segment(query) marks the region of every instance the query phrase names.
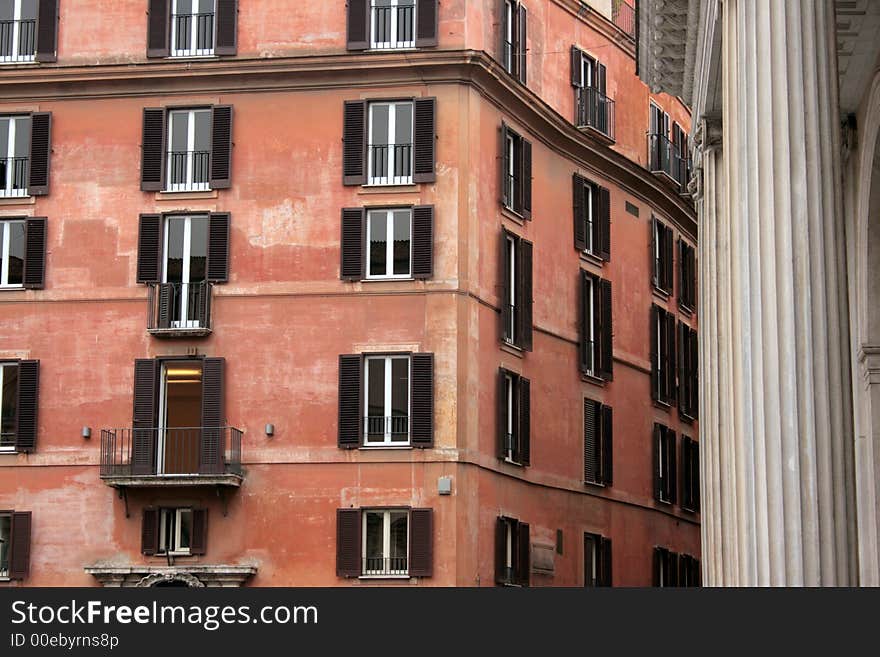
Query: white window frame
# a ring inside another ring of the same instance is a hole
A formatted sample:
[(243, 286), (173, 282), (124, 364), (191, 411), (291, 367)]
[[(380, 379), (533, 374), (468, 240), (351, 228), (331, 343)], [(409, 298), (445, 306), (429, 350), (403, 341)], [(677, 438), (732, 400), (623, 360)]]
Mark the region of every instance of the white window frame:
[(595, 63), (594, 59), (585, 53), (581, 51), (581, 63), (580, 68), (581, 88), (593, 87), (593, 67)]
[[(192, 514), (193, 510), (189, 507), (183, 507), (181, 508), (161, 508), (159, 511), (159, 550), (158, 554), (176, 556), (187, 556), (191, 554), (192, 544), (193, 517)], [(185, 547), (181, 545), (181, 528), (182, 524), (181, 519), (186, 512), (190, 515), (190, 545)], [(172, 513), (174, 514), (174, 534), (170, 547), (167, 533), (167, 516)]]
[(9, 578), (9, 559), (11, 555), (11, 533), (12, 513), (0, 513), (0, 518), (8, 518), (9, 533), (5, 537), (5, 541), (1, 544), (5, 546), (5, 550), (7, 560), (6, 569), (0, 568), (0, 581), (7, 581)]
[(590, 361), (586, 370), (587, 374), (595, 376), (597, 369), (597, 360), (595, 334), (595, 300), (596, 280), (591, 276), (585, 276), (588, 287), (584, 301), (587, 305), (586, 312), (586, 318), (585, 335), (588, 341), (590, 353)]
[(658, 433), (658, 478), (660, 481), (660, 488), (659, 493), (660, 501), (664, 503), (671, 503), (669, 496), (666, 492), (668, 485), (669, 473), (666, 467), (666, 457), (667, 447), (665, 443), (668, 439), (668, 430), (661, 429)]
[(213, 1), (212, 40), (210, 48), (198, 48), (198, 21), (196, 17), (200, 13), (198, 8), (201, 0), (193, 0), (194, 9), (188, 14), (191, 18), (190, 25), (190, 49), (179, 49), (175, 48), (177, 33), (177, 22), (175, 18), (178, 14), (177, 8), (178, 0), (172, 0), (170, 20), (170, 48), (169, 52), (171, 57), (179, 58), (202, 57), (213, 57), (216, 43), (217, 13), (216, 0)]
[(10, 261), (9, 256), (12, 238), (11, 233), (11, 228), (13, 224), (24, 224), (25, 220), (19, 220), (11, 219), (9, 220), (0, 220), (0, 289), (22, 289), (24, 286), (24, 282), (11, 284), (8, 282)]
[(505, 5), (505, 44), (508, 48), (503, 54), (503, 62), (505, 70), (510, 74), (513, 74), (513, 66), (515, 54), (514, 49), (516, 45), (515, 40), (515, 18), (517, 9), (515, 0), (506, 0)]
[[(194, 367), (196, 360), (188, 361), (169, 360), (162, 363), (160, 371), (160, 380), (158, 400), (158, 421), (156, 446), (157, 452), (157, 459), (156, 476), (179, 476), (181, 473), (166, 473), (166, 459), (167, 437), (166, 433), (167, 428), (167, 406), (168, 368)], [(199, 376), (204, 376), (203, 369)]]
[[(195, 138), (196, 126), (195, 115), (201, 113), (211, 113), (209, 108), (195, 108), (193, 109), (180, 109), (170, 110), (168, 114), (167, 142), (168, 148), (166, 155), (166, 187), (165, 192), (187, 192), (210, 191), (210, 166), (212, 154), (209, 145), (208, 152), (208, 162), (207, 166), (208, 180), (201, 182), (194, 182), (194, 172)], [(172, 182), (172, 171), (173, 153), (172, 149), (174, 125), (173, 116), (187, 114), (186, 180), (176, 183)]]
[(23, 55), (19, 53), (20, 45), (20, 35), (22, 16), (22, 0), (13, 0), (12, 37), (11, 55), (0, 54), (0, 64), (23, 63), (34, 62), (36, 54), (36, 22), (34, 25), (33, 39), (34, 51)]
[(514, 459), (514, 442), (516, 438), (515, 423), (515, 385), (514, 376), (510, 373), (504, 373), (505, 378), (507, 417), (507, 429), (506, 433), (510, 436), (510, 445), (505, 447), (505, 461), (514, 464), (519, 464)]
[[(363, 447), (408, 447), (411, 443), (412, 387), (412, 358), (408, 355), (369, 355), (364, 357), (364, 412)], [(391, 417), (392, 405), (392, 360), (407, 360), (407, 383), (408, 387), (407, 398), (408, 403), (407, 412), (407, 434), (405, 440), (394, 440), (394, 435), (391, 431), (391, 427), (387, 419)], [(383, 361), (385, 374), (384, 389), (384, 417), (386, 421), (384, 436), (382, 441), (370, 440), (368, 420), (369, 416), (369, 365), (371, 361)]]
[(182, 268), (180, 298), (181, 310), (179, 319), (171, 319), (171, 328), (200, 328), (198, 316), (194, 319), (188, 317), (189, 303), (189, 287), (192, 283), (190, 279), (192, 233), (192, 219), (207, 219), (207, 215), (172, 215), (165, 218), (164, 222), (164, 231), (162, 273), (162, 283), (167, 285), (170, 229), (173, 220), (182, 220), (184, 224), (184, 229), (182, 251)]
[(506, 138), (507, 142), (506, 146), (507, 152), (508, 169), (505, 184), (507, 187), (507, 195), (508, 203), (507, 208), (515, 212), (515, 195), (517, 182), (515, 168), (515, 147), (516, 137), (508, 131)]
[(585, 184), (585, 190), (586, 228), (585, 247), (584, 252), (592, 255), (596, 255), (595, 250), (595, 246), (593, 242), (594, 202), (595, 187), (591, 184)]
[(509, 264), (508, 272), (510, 284), (509, 287), (509, 298), (503, 302), (508, 303), (510, 308), (508, 319), (509, 324), (505, 328), (506, 333), (505, 340), (508, 344), (515, 344), (517, 339), (516, 328), (516, 314), (517, 310), (516, 303), (516, 264), (517, 242), (515, 238), (509, 234), (506, 235)]
[[(8, 162), (14, 162), (16, 141), (17, 124), (23, 120), (30, 120), (31, 117), (26, 115), (18, 115), (14, 116), (2, 116), (1, 118), (9, 120), (7, 154), (0, 154), (0, 157), (6, 157)], [(28, 197), (29, 193), (27, 187), (17, 189), (13, 188), (14, 180), (14, 166), (7, 165), (6, 180), (0, 181), (0, 198), (13, 198)], [(27, 186), (28, 180), (30, 162), (28, 157), (26, 170), (25, 183)]]
[[(375, 0), (371, 0), (370, 25), (370, 48), (375, 49), (394, 49), (415, 48), (415, 33), (417, 24), (417, 0), (392, 0), (390, 5), (376, 6)], [(408, 40), (399, 40), (399, 14), (398, 7), (412, 6), (412, 20), (411, 33), (414, 39)], [(391, 16), (389, 34), (390, 41), (378, 41), (376, 31), (377, 21), (376, 17), (378, 9), (391, 9)]]
[[(366, 278), (371, 280), (382, 279), (412, 279), (412, 210), (407, 208), (394, 208), (382, 209), (370, 209), (367, 213), (366, 248)], [(407, 211), (408, 215), (409, 237), (409, 264), (408, 271), (403, 274), (394, 274), (394, 243), (393, 236), (395, 217), (395, 212)], [(386, 222), (386, 273), (372, 273), (370, 255), (372, 226), (373, 218), (383, 215)]]
[[(414, 148), (414, 103), (410, 101), (382, 101), (369, 103), (368, 130), (368, 186), (382, 186), (405, 185), (413, 184)], [(395, 147), (399, 145), (396, 141), (396, 125), (397, 113), (399, 107), (409, 107), (412, 127), (409, 142), (410, 149), (409, 176), (398, 176), (394, 174), (395, 164)], [(374, 144), (373, 138), (374, 112), (375, 108), (384, 106), (388, 108), (388, 144)], [(387, 146), (387, 169), (379, 175), (373, 169), (373, 149), (377, 146)]]
[[(361, 578), (409, 578), (409, 573), (411, 537), (411, 516), (408, 509), (383, 509), (364, 509), (361, 516), (362, 527)], [(383, 560), (390, 559), (391, 545), (391, 520), (392, 514), (406, 515), (407, 529), (406, 571), (399, 571), (394, 572), (390, 569), (377, 571), (366, 569), (368, 535), (367, 528), (367, 514), (383, 514)]]
[[(6, 368), (17, 368), (20, 366), (15, 362), (0, 362), (0, 391), (2, 391), (4, 375)], [(12, 439), (12, 445), (4, 445), (0, 444), (0, 453), (14, 453), (16, 450), (16, 445), (17, 435), (13, 434)], [(2, 413), (2, 407), (0, 407), (0, 413)]]

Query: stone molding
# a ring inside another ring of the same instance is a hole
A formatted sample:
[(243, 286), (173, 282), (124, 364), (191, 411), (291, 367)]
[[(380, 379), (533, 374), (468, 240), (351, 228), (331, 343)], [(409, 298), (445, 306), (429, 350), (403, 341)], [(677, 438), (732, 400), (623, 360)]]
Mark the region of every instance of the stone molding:
[(103, 587), (151, 587), (161, 582), (180, 581), (191, 587), (240, 587), (258, 571), (255, 565), (231, 565), (227, 564), (209, 565), (200, 564), (185, 566), (132, 566), (124, 567), (97, 564), (85, 568), (85, 571), (95, 577)]

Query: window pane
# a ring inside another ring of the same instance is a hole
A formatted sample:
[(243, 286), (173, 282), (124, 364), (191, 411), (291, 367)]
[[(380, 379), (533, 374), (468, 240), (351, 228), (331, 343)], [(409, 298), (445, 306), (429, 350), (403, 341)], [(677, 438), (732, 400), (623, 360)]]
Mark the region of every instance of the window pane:
[(404, 417), (409, 415), (409, 367), (410, 361), (408, 357), (392, 359), (392, 390), (391, 411), (393, 417)]
[(174, 152), (184, 152), (187, 150), (188, 128), (188, 112), (172, 112), (170, 116), (170, 128), (171, 132), (170, 143), (170, 150)]
[[(9, 134), (11, 119), (9, 118), (0, 118), (0, 159), (6, 158), (8, 156)], [(1, 184), (4, 181), (0, 181)]]
[(412, 143), (412, 112), (413, 114), (412, 104), (407, 103), (395, 105), (396, 109), (395, 119), (396, 123), (395, 128), (395, 144), (408, 144)]
[(166, 282), (173, 283), (182, 283), (183, 261), (184, 231), (185, 220), (179, 217), (177, 218), (169, 218), (168, 221), (167, 259)]
[(0, 571), (6, 571), (8, 568), (8, 561), (11, 531), (11, 516), (7, 515), (0, 515)]
[(214, 13), (214, 0), (200, 0), (199, 4), (198, 9), (200, 13)]
[(383, 212), (370, 213), (370, 242), (369, 246), (370, 274), (374, 276), (387, 274), (387, 214)]
[(199, 151), (209, 151), (211, 146), (211, 137), (210, 133), (211, 123), (211, 112), (207, 110), (194, 111), (195, 127), (195, 145), (194, 150)]
[(388, 124), (389, 120), (389, 105), (371, 105), (371, 139), (370, 143), (374, 145), (383, 145), (388, 144), (389, 140)]
[(408, 512), (404, 511), (398, 512), (391, 512), (390, 541), (391, 559), (390, 569), (401, 571), (406, 569), (407, 548), (408, 536)]
[(21, 19), (28, 20), (33, 20), (37, 18), (37, 0), (21, 0)]
[(2, 436), (0, 443), (6, 443), (15, 439), (16, 423), (17, 395), (18, 377), (18, 366), (14, 364), (2, 365), (2, 401), (0, 407), (0, 432)]
[(8, 271), (8, 283), (18, 285), (23, 284), (23, 274), (25, 247), (25, 226), (24, 222), (12, 222), (9, 224), (10, 238), (9, 260)]
[(189, 549), (191, 545), (192, 519), (192, 511), (188, 509), (186, 510), (181, 510), (179, 514), (180, 530), (180, 538), (178, 548), (181, 549)]
[(14, 19), (14, 0), (0, 0), (0, 19), (5, 21)]
[(385, 431), (384, 421), (385, 413), (385, 359), (368, 359), (368, 366), (368, 431), (370, 439), (383, 440)]
[(177, 0), (176, 8), (176, 12), (179, 14), (192, 13), (192, 0)]
[(190, 271), (189, 282), (203, 282), (206, 278), (207, 249), (208, 231), (208, 217), (191, 217), (191, 240), (190, 263)]
[(175, 534), (175, 515), (173, 511), (161, 509), (160, 524), (159, 551), (162, 552), (173, 550), (173, 542)]
[(399, 210), (394, 212), (394, 218), (393, 273), (396, 275), (406, 275), (410, 273), (410, 211), (406, 210)]
[(365, 555), (366, 561), (364, 565), (364, 570), (379, 570), (383, 568), (384, 526), (384, 512), (367, 512), (365, 515), (365, 524), (366, 540)]
[(15, 119), (15, 140), (14, 153), (15, 157), (29, 157), (30, 146), (31, 120), (29, 117), (20, 117)]

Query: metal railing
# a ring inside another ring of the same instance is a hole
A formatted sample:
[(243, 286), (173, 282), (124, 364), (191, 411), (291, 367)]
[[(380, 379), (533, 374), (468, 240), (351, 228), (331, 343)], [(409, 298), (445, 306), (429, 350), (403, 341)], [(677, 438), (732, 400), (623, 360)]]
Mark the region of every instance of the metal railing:
[(371, 47), (377, 49), (387, 49), (411, 47), (415, 47), (415, 4), (400, 4), (396, 7), (372, 5), (372, 30)]
[(211, 328), (210, 318), (211, 312), (212, 283), (205, 281), (191, 283), (153, 283), (149, 285), (149, 318), (148, 329), (206, 330)]
[(612, 9), (612, 22), (632, 39), (635, 39), (636, 32), (635, 8), (624, 0), (613, 0)]
[(21, 20), (6, 20), (0, 21), (0, 63), (30, 62), (35, 60), (36, 34), (36, 19), (23, 19)]
[(516, 305), (507, 303), (506, 306), (506, 323), (504, 327), (504, 334), (503, 339), (510, 344), (515, 344), (517, 337), (515, 328), (517, 320), (516, 315)]
[(664, 134), (648, 134), (649, 158), (649, 167), (652, 172), (660, 172), (664, 173), (677, 183), (682, 191), (686, 190), (689, 177), (690, 164), (689, 159), (681, 156), (676, 145)]
[(504, 436), (504, 450), (507, 455), (512, 458), (514, 455), (516, 450), (515, 437), (512, 432), (507, 432)]
[(362, 557), (362, 575), (408, 575), (408, 561), (407, 557)]
[(596, 369), (595, 366), (596, 362), (595, 349), (595, 340), (585, 340), (582, 347), (585, 351), (583, 356), (584, 360), (583, 359), (584, 372), (591, 375), (595, 374)]
[(214, 54), (214, 12), (209, 13), (177, 14), (172, 15), (173, 35), (171, 55), (176, 56), (209, 56)]
[(29, 157), (8, 157), (6, 158), (0, 158), (0, 197), (12, 197), (27, 196), (27, 192), (29, 169)]
[(101, 429), (101, 459), (100, 474), (102, 478), (137, 476), (241, 474), (241, 445), (242, 431), (233, 427), (133, 428)]
[(413, 162), (413, 153), (412, 144), (370, 144), (369, 149), (370, 175), (370, 184), (381, 185), (399, 185), (412, 183)]
[(593, 86), (575, 88), (575, 99), (576, 115), (575, 122), (578, 127), (588, 127), (599, 131), (613, 140), (615, 136), (615, 122), (614, 101)]
[(168, 151), (167, 156), (168, 164), (167, 168), (168, 176), (167, 191), (205, 191), (209, 189), (210, 151)]
[(13, 431), (8, 433), (0, 433), (0, 449), (5, 449), (14, 448), (16, 445), (16, 435)]
[(503, 59), (502, 63), (504, 68), (508, 73), (513, 74), (514, 70), (514, 58), (513, 43), (505, 40), (503, 43), (503, 51), (502, 55)]
[(364, 430), (366, 442), (381, 442), (387, 439), (396, 442), (403, 442), (407, 440), (409, 435), (409, 416), (364, 416)]

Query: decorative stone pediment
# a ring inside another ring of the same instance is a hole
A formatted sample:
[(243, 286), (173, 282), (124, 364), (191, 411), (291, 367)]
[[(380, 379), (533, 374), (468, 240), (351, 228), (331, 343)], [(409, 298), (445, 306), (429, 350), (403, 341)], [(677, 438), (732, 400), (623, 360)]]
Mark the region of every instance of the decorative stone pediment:
[(202, 564), (178, 566), (121, 566), (96, 564), (85, 568), (86, 572), (94, 576), (104, 587), (150, 587), (165, 583), (178, 582), (190, 587), (240, 587), (257, 572), (257, 567), (252, 565), (206, 565)]

